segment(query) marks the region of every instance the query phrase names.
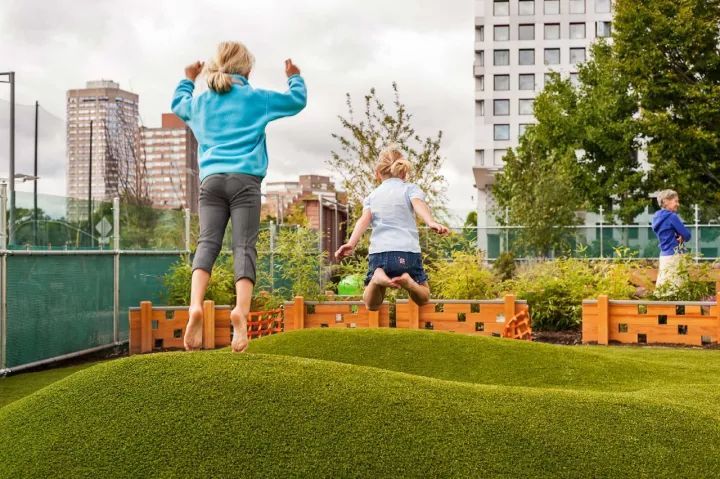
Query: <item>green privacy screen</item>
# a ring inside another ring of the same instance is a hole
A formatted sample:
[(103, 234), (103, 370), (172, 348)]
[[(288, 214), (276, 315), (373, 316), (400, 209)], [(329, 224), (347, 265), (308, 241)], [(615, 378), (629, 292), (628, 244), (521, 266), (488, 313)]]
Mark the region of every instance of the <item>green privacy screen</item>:
[(17, 256), (9, 255), (7, 259), (7, 367), (12, 367), (113, 343), (113, 255), (33, 256)]
[(120, 340), (128, 340), (128, 307), (139, 306), (141, 301), (151, 301), (155, 304), (166, 304), (166, 296), (162, 278), (169, 270), (171, 265), (181, 258), (180, 254), (152, 255), (135, 255), (129, 254), (120, 256)]

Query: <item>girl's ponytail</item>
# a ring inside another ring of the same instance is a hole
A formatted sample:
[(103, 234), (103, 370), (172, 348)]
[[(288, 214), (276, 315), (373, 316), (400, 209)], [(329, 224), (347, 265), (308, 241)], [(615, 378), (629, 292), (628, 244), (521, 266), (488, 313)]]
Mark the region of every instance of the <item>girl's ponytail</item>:
[(252, 69), (254, 62), (254, 57), (242, 43), (238, 42), (228, 42), (226, 41), (219, 44), (215, 58), (207, 63), (205, 69), (207, 76), (207, 83), (209, 88), (218, 93), (225, 93), (231, 90), (233, 81), (231, 74), (238, 74), (247, 77)]
[(406, 178), (412, 168), (410, 162), (405, 158), (399, 145), (395, 144), (390, 144), (381, 151), (375, 170), (384, 178), (391, 177), (402, 178)]

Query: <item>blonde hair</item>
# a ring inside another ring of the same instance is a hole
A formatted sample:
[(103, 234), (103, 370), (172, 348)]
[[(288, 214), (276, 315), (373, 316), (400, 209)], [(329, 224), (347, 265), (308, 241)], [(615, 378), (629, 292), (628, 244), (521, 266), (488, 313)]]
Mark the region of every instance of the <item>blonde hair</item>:
[(383, 178), (393, 177), (396, 178), (406, 178), (411, 169), (411, 163), (405, 158), (399, 145), (395, 144), (391, 144), (381, 151), (378, 161), (375, 167), (375, 171)]
[(230, 91), (233, 82), (231, 74), (238, 74), (247, 77), (253, 67), (255, 59), (245, 45), (240, 42), (227, 41), (219, 43), (215, 57), (206, 64), (205, 69), (207, 76), (207, 83), (209, 88), (218, 93), (224, 93)]
[(657, 201), (660, 207), (663, 208), (665, 201), (673, 199), (678, 197), (678, 193), (671, 189), (667, 189), (659, 192), (657, 196)]

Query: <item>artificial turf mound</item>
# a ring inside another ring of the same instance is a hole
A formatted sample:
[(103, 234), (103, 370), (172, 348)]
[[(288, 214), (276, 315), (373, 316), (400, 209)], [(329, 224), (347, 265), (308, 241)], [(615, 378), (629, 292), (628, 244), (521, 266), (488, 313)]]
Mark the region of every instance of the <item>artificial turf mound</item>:
[(250, 355), (235, 355), (228, 352), (170, 353), (133, 357), (93, 366), (0, 409), (0, 477), (352, 477), (625, 476), (708, 477), (720, 469), (720, 355), (715, 351), (691, 351), (557, 347), (504, 340), (415, 331), (339, 331), (317, 330), (289, 333), (252, 342)]

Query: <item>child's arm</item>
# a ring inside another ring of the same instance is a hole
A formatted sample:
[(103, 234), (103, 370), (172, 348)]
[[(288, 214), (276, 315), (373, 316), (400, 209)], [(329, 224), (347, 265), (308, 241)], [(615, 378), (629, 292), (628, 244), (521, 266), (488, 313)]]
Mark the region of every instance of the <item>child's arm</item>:
[(415, 212), (430, 229), (440, 234), (445, 234), (449, 231), (447, 227), (435, 221), (429, 207), (422, 199), (416, 197), (410, 199)]
[(372, 215), (369, 208), (365, 208), (361, 216), (356, 223), (356, 224), (349, 240), (336, 251), (335, 255), (337, 259), (341, 259), (352, 254), (360, 239), (370, 225), (372, 220)]
[(289, 91), (281, 92), (268, 91), (268, 96), (267, 111), (268, 121), (272, 121), (279, 118), (290, 116), (297, 114), (306, 106), (307, 100), (307, 92), (304, 80), (300, 75), (300, 69), (288, 59), (285, 63), (286, 74), (288, 78)]
[(199, 61), (185, 67), (186, 79), (181, 80), (175, 91), (172, 101), (171, 108), (173, 112), (184, 121), (187, 122), (190, 118), (192, 100), (192, 96), (194, 89), (194, 82), (202, 70), (204, 64)]

